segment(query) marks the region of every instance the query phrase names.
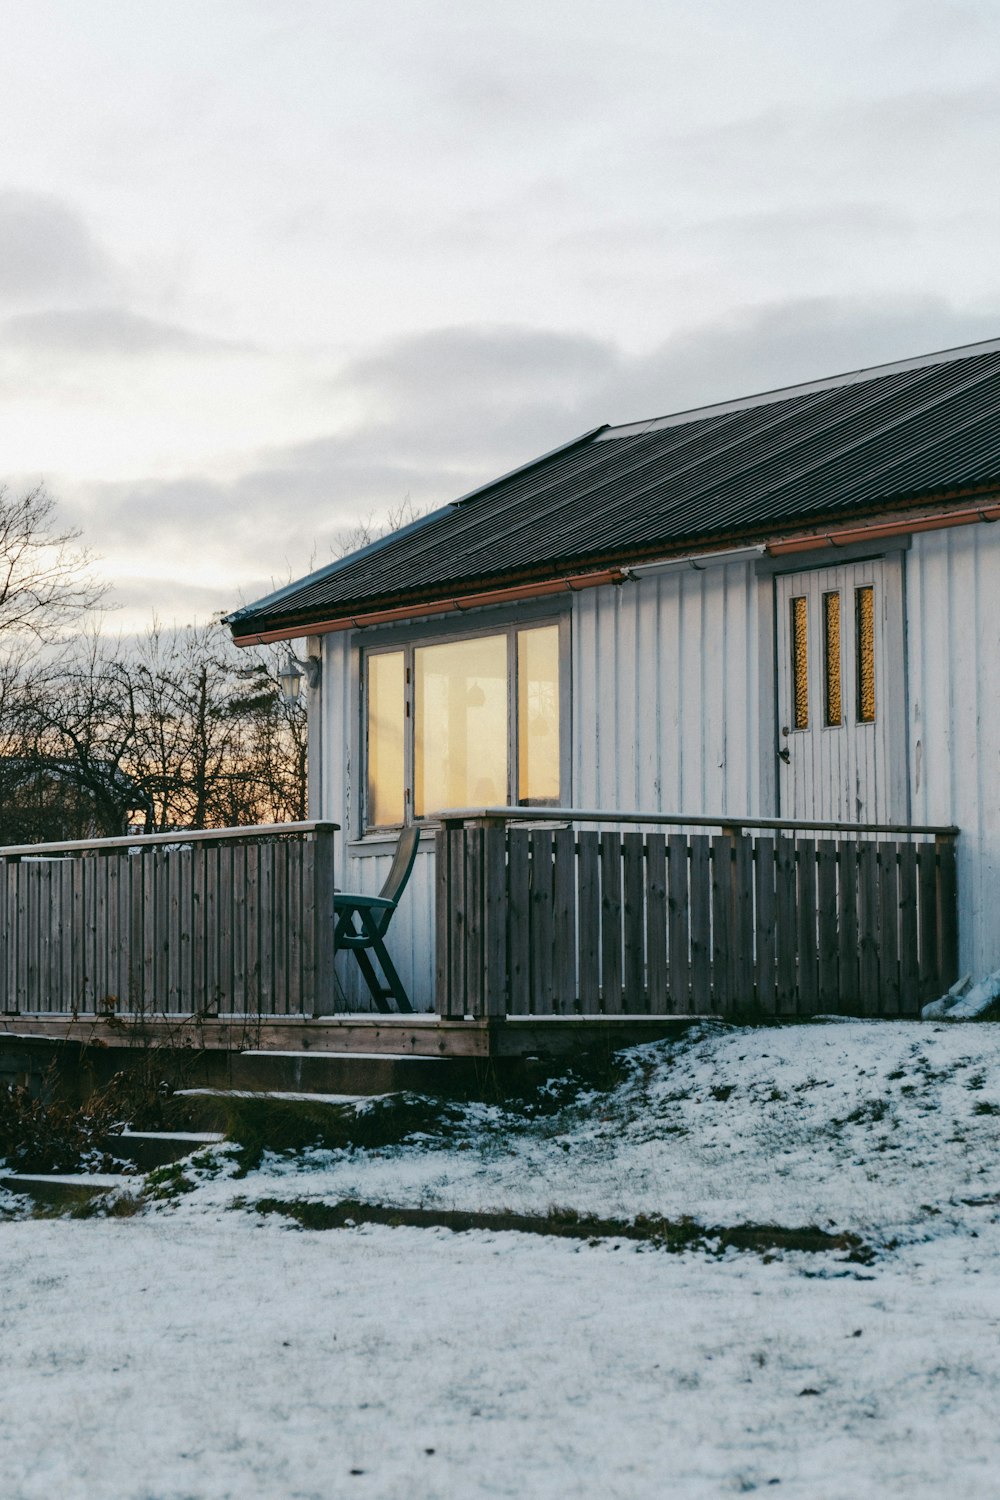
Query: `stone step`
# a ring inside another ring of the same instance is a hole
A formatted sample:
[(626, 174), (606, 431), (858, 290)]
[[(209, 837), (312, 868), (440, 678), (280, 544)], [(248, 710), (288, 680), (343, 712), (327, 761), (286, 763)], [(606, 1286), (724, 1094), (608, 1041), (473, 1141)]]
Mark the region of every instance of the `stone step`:
[(144, 1131), (128, 1130), (107, 1136), (102, 1143), (102, 1149), (116, 1159), (130, 1161), (142, 1172), (148, 1172), (160, 1166), (183, 1159), (199, 1151), (221, 1143), (225, 1138), (218, 1129), (195, 1131)]
[(234, 1055), (231, 1060), (230, 1086), (235, 1089), (372, 1096), (404, 1090), (435, 1093), (448, 1090), (460, 1082), (465, 1070), (455, 1068), (455, 1059), (416, 1056), (409, 1054), (300, 1051), (283, 1051), (263, 1049), (245, 1051)]
[(105, 1195), (118, 1188), (136, 1189), (138, 1178), (122, 1174), (35, 1174), (3, 1172), (0, 1176), (0, 1187), (13, 1193), (31, 1197), (34, 1201), (55, 1206), (70, 1206), (87, 1202)]
[(292, 1106), (305, 1105), (311, 1109), (326, 1105), (333, 1107), (366, 1103), (388, 1095), (329, 1093), (264, 1089), (229, 1089), (205, 1087), (179, 1090), (172, 1097), (174, 1106), (191, 1125), (200, 1125), (205, 1132), (218, 1132), (218, 1140), (223, 1139), (232, 1116), (233, 1101), (247, 1100), (265, 1100)]

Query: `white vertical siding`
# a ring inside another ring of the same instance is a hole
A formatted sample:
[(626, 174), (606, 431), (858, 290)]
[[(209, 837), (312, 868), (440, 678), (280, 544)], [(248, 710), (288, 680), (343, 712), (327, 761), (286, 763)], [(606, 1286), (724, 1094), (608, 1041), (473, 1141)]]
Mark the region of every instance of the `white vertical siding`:
[(758, 583), (749, 563), (734, 563), (697, 569), (686, 568), (651, 574), (618, 586), (588, 590), (575, 596), (573, 612), (573, 801), (577, 806), (700, 814), (761, 815), (758, 749), (762, 736), (758, 630), (758, 591), (771, 585)]
[(958, 846), (960, 968), (977, 976), (1000, 967), (1000, 597), (1000, 536), (995, 526), (975, 525), (915, 535), (906, 560), (906, 598), (911, 815), (915, 822), (956, 823), (961, 829)]

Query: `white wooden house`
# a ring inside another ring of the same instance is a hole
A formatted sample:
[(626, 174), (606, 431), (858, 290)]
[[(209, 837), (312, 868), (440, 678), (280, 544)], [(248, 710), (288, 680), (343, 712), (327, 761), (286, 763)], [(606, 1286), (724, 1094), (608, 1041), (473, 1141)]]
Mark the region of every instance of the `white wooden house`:
[[(418, 1009), (434, 1005), (434, 821), (441, 808), (558, 807), (697, 816), (958, 826), (959, 968), (977, 975), (1000, 967), (1000, 528), (1000, 341), (992, 341), (661, 418), (595, 430), (233, 615), (229, 622), (237, 643), (306, 638), (308, 655), (322, 663), (310, 701), (311, 817), (338, 821), (337, 885), (375, 892), (382, 883), (401, 823), (423, 819), (429, 831), (392, 930), (391, 948)], [(353, 1001), (357, 976), (346, 964), (341, 977)]]

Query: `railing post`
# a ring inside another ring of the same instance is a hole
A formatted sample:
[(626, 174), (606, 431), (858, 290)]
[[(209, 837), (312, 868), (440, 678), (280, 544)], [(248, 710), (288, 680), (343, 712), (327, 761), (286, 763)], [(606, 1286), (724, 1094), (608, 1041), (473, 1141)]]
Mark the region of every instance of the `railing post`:
[(949, 833), (935, 835), (937, 874), (937, 931), (941, 989), (943, 994), (958, 978), (958, 903), (956, 851), (954, 836)]
[[(314, 929), (312, 937), (315, 962), (315, 979), (311, 1013), (316, 1017), (332, 1013), (335, 1008), (335, 978), (334, 971), (335, 949), (335, 918), (334, 903), (335, 881), (335, 837), (333, 829), (319, 827), (313, 833), (314, 854)], [(307, 1009), (310, 997), (303, 995), (303, 1010)]]

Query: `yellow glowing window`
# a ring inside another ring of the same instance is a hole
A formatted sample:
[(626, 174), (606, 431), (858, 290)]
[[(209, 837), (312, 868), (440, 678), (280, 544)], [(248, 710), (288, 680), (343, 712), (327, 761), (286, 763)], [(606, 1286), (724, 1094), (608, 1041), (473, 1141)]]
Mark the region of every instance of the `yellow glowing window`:
[(855, 593), (857, 684), (857, 722), (869, 723), (875, 721), (876, 713), (875, 679), (875, 628), (874, 587), (869, 585), (857, 589)]
[(417, 648), (414, 653), (414, 813), (418, 817), (449, 809), (506, 804), (508, 795), (508, 640), (504, 634)]
[(551, 626), (518, 631), (518, 803), (536, 805), (558, 803), (560, 786), (559, 679), (559, 627)]
[(404, 684), (404, 653), (399, 651), (371, 655), (368, 659), (367, 726), (368, 769), (367, 802), (369, 823), (375, 826), (392, 826), (404, 822), (404, 738), (405, 701)]
[(824, 655), (825, 721), (828, 727), (841, 726), (843, 719), (842, 704), (841, 651), (841, 597), (839, 592), (830, 592), (823, 595), (824, 637)]
[(808, 691), (807, 601), (806, 597), (797, 597), (790, 600), (791, 618), (791, 651), (793, 698), (793, 725), (796, 730), (808, 729), (809, 718)]
[(373, 651), (366, 656), (366, 742), (367, 748), (365, 826), (371, 828), (398, 826), (412, 816), (423, 819), (449, 809), (496, 807), (512, 802), (528, 805), (557, 805), (561, 799), (564, 753), (560, 705), (565, 630), (557, 623), (524, 627), (513, 625), (485, 634), (402, 646), (399, 650)]

